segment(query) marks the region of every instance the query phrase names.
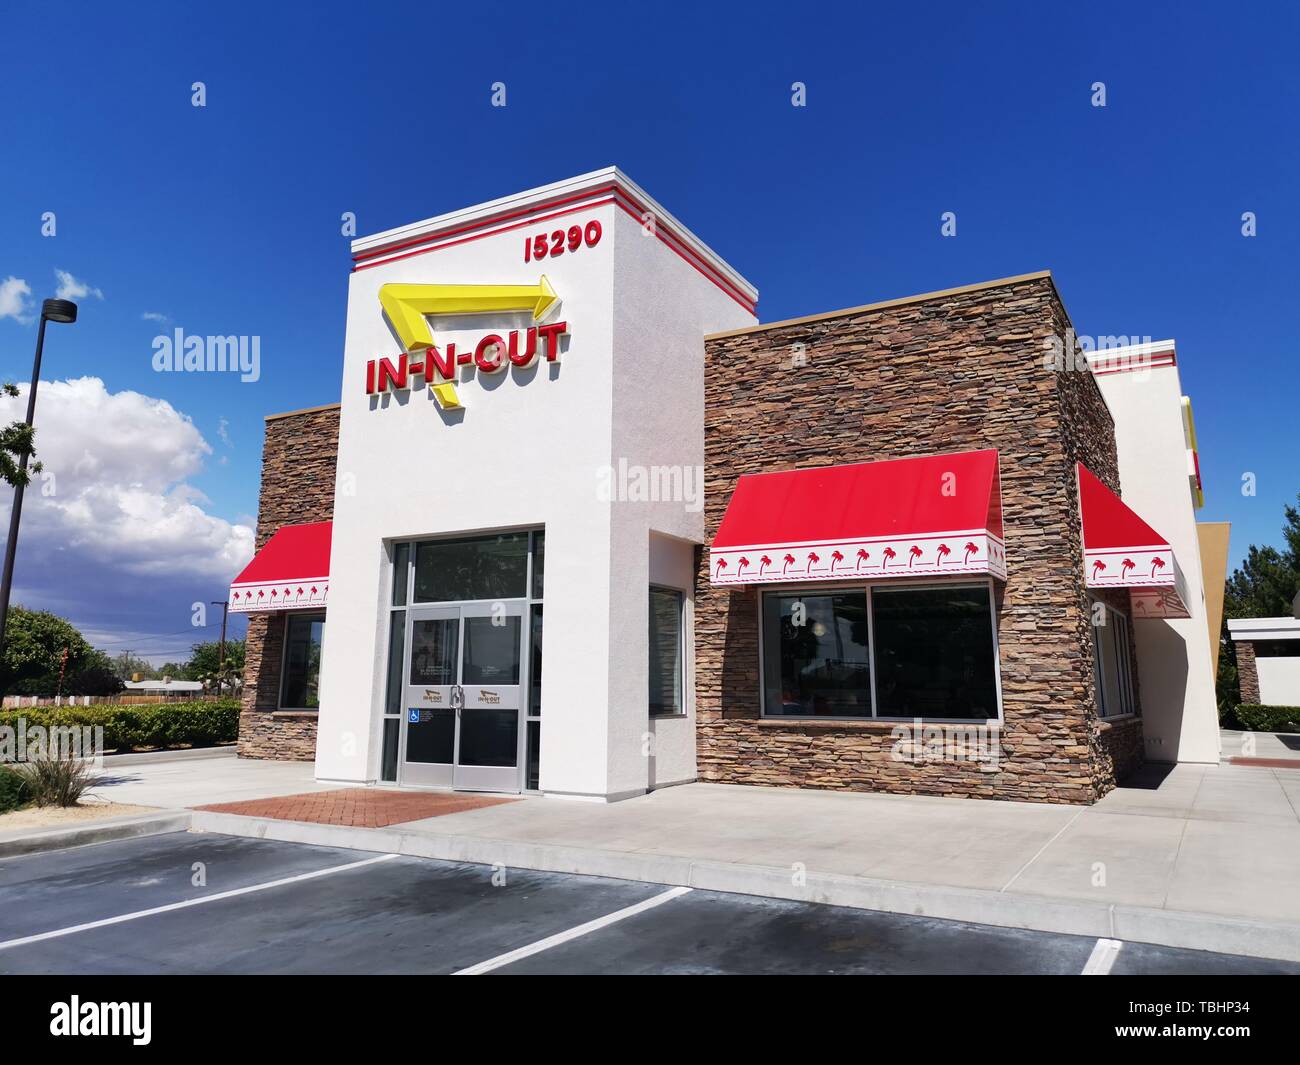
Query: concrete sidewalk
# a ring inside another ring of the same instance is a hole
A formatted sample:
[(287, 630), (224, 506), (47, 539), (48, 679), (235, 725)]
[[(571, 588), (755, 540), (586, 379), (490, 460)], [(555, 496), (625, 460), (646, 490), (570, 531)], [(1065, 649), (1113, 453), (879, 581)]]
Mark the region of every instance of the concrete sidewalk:
[[(1022, 927), (1300, 961), (1300, 770), (1223, 765), (1151, 766), (1092, 807), (691, 784), (610, 805), (534, 798), (371, 830), (197, 811), (191, 825), (198, 830), (561, 872), (585, 873)], [(133, 766), (128, 778), (100, 789), (102, 798), (173, 808), (320, 790), (307, 764), (211, 760)]]
[(264, 761), (237, 758), (227, 751), (218, 751), (207, 757), (176, 758), (165, 751), (153, 757), (139, 755), (106, 759), (101, 782), (91, 793), (95, 798), (121, 803), (168, 808), (190, 808), (201, 805), (336, 789), (338, 784), (316, 783), (313, 763)]
[(1150, 769), (1091, 808), (978, 800), (785, 790), (701, 784), (665, 789), (640, 799), (606, 806), (535, 799), (406, 824), (409, 831), (608, 851), (642, 856), (732, 863), (1000, 893), (1195, 912), (1258, 920), (1300, 921), (1300, 773), (1233, 766), (1184, 766)]
[(1258, 732), (1252, 733), (1221, 729), (1221, 748), (1223, 761), (1241, 757), (1270, 759), (1293, 762), (1300, 768), (1300, 734), (1268, 733)]

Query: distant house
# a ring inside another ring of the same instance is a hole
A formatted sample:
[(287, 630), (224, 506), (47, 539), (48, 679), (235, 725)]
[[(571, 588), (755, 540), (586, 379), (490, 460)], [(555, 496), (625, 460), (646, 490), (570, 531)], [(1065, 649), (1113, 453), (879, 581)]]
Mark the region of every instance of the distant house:
[(1300, 619), (1289, 617), (1229, 619), (1227, 623), (1230, 636), (1235, 646), (1242, 703), (1278, 706), (1300, 706)]
[(132, 681), (125, 682), (125, 689), (130, 692), (153, 695), (158, 694), (191, 693), (201, 693), (203, 689), (203, 683), (197, 681), (179, 680), (165, 676), (159, 679)]

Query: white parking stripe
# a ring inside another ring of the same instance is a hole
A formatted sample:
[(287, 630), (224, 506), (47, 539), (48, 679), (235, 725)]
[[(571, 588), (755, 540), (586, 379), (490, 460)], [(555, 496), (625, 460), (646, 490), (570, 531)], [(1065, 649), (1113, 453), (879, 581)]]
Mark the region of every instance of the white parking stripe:
[(396, 858), (397, 854), (385, 854), (359, 861), (284, 878), (270, 882), (230, 890), (183, 901), (45, 932), (21, 938), (0, 942), (0, 950), (18, 947), (186, 908), (322, 877), (387, 861)]
[(691, 891), (690, 887), (675, 887), (651, 898), (528, 945), (458, 971), (452, 975), (479, 975), (547, 950), (661, 905)]
[(1108, 975), (1116, 960), (1123, 945), (1122, 941), (1111, 939), (1098, 939), (1080, 975)]

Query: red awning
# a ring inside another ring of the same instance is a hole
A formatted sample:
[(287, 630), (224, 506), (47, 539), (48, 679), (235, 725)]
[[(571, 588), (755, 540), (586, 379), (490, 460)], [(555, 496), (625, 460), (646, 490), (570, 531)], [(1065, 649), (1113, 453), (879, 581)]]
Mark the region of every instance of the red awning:
[(252, 612), (325, 608), (328, 590), (332, 522), (282, 526), (231, 584), (230, 609), (237, 612)]
[(1082, 463), (1077, 466), (1087, 587), (1095, 588), (1128, 588), (1134, 618), (1186, 618), (1190, 616), (1187, 606), (1188, 595), (1183, 575), (1168, 541), (1132, 510)]
[(914, 576), (989, 574), (1006, 579), (997, 450), (980, 451), (741, 476), (711, 548), (710, 571), (712, 584), (725, 584)]

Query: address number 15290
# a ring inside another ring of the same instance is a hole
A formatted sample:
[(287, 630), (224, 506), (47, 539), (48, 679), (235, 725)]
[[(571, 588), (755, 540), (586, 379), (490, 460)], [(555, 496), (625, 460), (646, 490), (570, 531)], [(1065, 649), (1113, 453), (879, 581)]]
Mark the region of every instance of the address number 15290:
[(576, 224), (564, 229), (557, 229), (548, 233), (544, 232), (525, 238), (524, 251), (524, 261), (529, 262), (546, 258), (554, 258), (567, 252), (572, 253), (583, 247), (592, 248), (599, 242), (602, 235), (602, 228), (599, 221), (593, 219), (582, 226)]

